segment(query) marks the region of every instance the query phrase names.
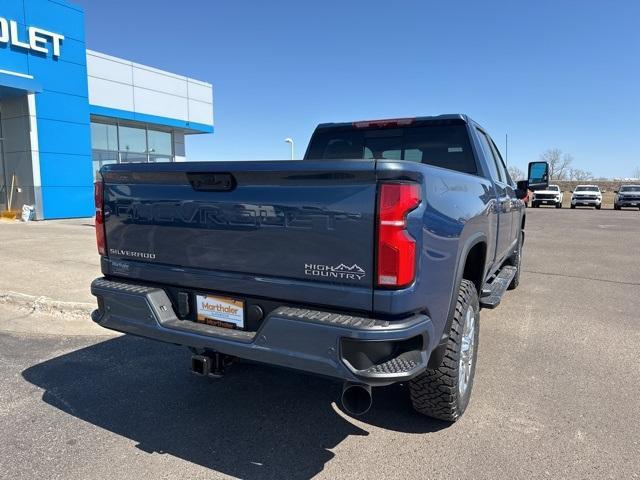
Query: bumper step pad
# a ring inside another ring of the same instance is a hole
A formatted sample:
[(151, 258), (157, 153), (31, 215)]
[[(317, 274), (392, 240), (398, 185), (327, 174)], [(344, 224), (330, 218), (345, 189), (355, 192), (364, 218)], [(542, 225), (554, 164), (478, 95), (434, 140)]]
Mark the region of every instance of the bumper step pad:
[[(365, 375), (386, 374), (401, 374), (410, 372), (420, 365), (419, 355), (410, 355), (414, 352), (409, 352), (408, 354), (404, 354), (379, 365), (375, 365), (363, 372)], [(417, 359), (409, 358), (412, 356), (417, 356)]]
[(283, 317), (305, 321), (329, 324), (354, 329), (362, 329), (366, 330), (378, 328), (384, 328), (389, 326), (389, 321), (376, 320), (364, 317), (359, 317), (347, 315), (299, 308), (287, 307), (281, 307), (274, 311), (274, 313)]
[(485, 285), (480, 300), (480, 306), (484, 308), (493, 309), (499, 305), (504, 294), (516, 274), (517, 270), (516, 267), (510, 266), (504, 266), (493, 280), (493, 281)]

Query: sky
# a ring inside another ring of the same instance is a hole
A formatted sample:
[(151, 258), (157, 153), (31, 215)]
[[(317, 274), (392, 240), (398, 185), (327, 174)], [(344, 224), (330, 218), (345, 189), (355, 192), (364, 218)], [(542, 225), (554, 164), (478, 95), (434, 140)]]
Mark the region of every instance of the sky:
[(190, 136), (187, 141), (188, 160), (225, 160), (286, 159), (290, 151), (284, 139), (291, 136), (296, 144), (296, 158), (302, 157), (309, 138), (318, 123), (465, 112), (488, 130), (505, 156), (505, 138), (508, 134), (508, 163), (523, 168), (547, 149), (559, 148), (573, 156), (573, 166), (603, 177), (630, 177), (640, 163), (640, 3), (636, 0), (530, 0), (439, 1), (425, 0), (271, 0), (164, 0), (74, 0), (85, 9), (88, 48), (213, 83), (214, 91), (215, 134)]

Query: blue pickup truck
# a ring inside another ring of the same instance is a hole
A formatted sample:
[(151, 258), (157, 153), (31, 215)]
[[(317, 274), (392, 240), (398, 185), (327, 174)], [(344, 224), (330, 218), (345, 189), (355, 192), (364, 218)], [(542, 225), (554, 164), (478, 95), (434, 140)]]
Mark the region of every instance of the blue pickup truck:
[(469, 402), (476, 364), (480, 308), (496, 308), (506, 290), (518, 287), (525, 223), (524, 198), (528, 189), (546, 188), (548, 165), (542, 161), (529, 164), (529, 180), (514, 184), (495, 144), (485, 130), (466, 115), (456, 115), (325, 124), (316, 127), (303, 161), (192, 162), (164, 164), (118, 164), (103, 167), (95, 187), (97, 241), (103, 276), (90, 285), (99, 305), (91, 318), (103, 327), (191, 348), (191, 369), (201, 375), (220, 377), (233, 360), (242, 359), (296, 369), (343, 381), (341, 403), (348, 414), (364, 414), (372, 404), (371, 387), (406, 382), (415, 411), (450, 422), (459, 419)]

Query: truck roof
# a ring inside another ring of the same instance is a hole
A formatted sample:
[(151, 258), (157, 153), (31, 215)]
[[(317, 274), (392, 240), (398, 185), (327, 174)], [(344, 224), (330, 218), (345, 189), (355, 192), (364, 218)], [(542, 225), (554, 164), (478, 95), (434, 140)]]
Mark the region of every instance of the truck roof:
[(442, 115), (396, 118), (366, 120), (347, 122), (322, 123), (317, 126), (318, 129), (323, 128), (332, 128), (349, 127), (349, 128), (386, 127), (413, 125), (427, 123), (435, 123), (439, 122), (448, 123), (468, 123), (472, 121), (469, 116), (462, 114), (440, 114)]

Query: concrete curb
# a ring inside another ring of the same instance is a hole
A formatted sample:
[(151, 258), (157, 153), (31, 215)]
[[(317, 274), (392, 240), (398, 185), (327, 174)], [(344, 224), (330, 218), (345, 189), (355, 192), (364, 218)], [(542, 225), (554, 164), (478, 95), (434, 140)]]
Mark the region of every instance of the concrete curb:
[(29, 310), (34, 313), (41, 313), (56, 316), (69, 316), (87, 318), (96, 307), (96, 305), (88, 303), (59, 301), (43, 296), (36, 296), (15, 292), (9, 291), (7, 292), (0, 292), (0, 303), (10, 305)]
[(16, 292), (0, 292), (0, 332), (6, 333), (67, 336), (111, 337), (119, 335), (118, 333), (102, 328), (91, 320), (90, 313), (96, 306), (88, 303), (56, 301), (47, 297), (29, 295)]

